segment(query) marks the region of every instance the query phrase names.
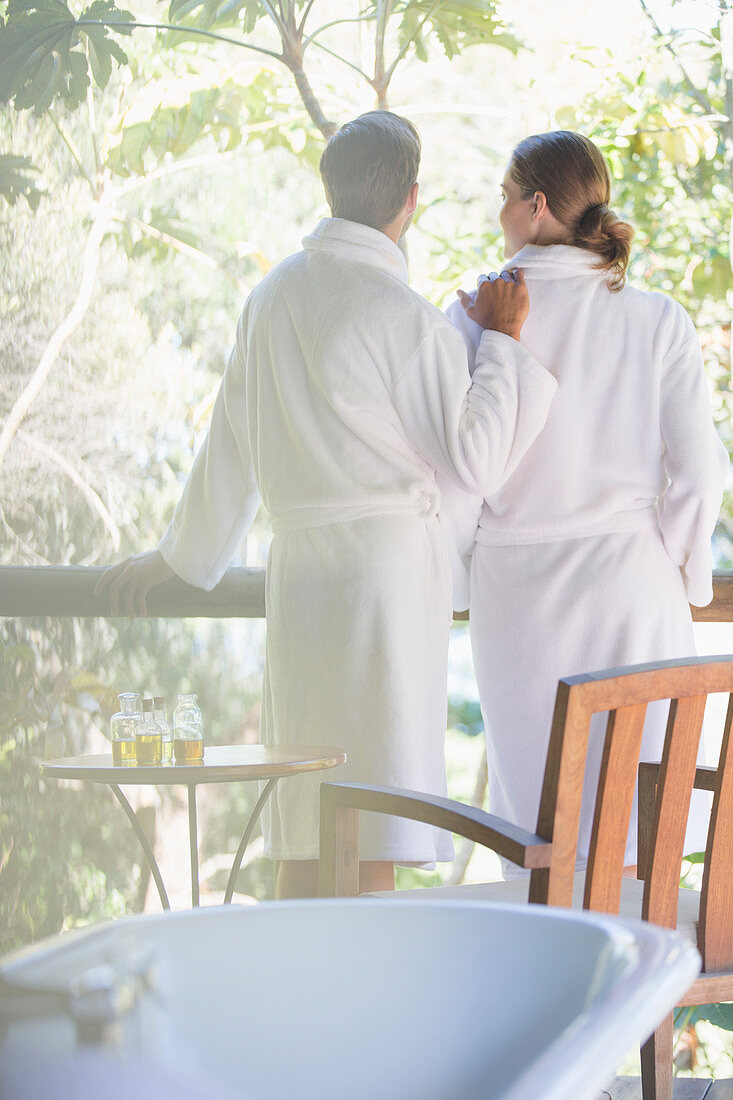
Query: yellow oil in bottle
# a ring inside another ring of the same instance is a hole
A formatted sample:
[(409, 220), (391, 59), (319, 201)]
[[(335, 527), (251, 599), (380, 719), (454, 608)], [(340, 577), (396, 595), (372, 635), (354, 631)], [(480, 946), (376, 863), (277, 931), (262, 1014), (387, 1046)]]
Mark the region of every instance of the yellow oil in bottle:
[(184, 739), (175, 737), (173, 743), (175, 759), (175, 763), (181, 765), (193, 765), (203, 763), (204, 743), (202, 738), (192, 739)]
[(134, 738), (128, 739), (116, 739), (112, 741), (112, 748), (113, 762), (114, 766), (133, 766), (137, 763), (136, 750), (136, 743)]
[(162, 738), (160, 733), (154, 734), (141, 733), (136, 735), (135, 741), (136, 759), (138, 765), (160, 765), (162, 762)]

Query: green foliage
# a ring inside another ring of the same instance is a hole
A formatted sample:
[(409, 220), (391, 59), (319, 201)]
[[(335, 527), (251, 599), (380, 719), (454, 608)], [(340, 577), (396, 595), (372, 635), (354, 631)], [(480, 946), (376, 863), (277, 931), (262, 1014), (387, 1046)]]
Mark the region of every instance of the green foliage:
[(448, 702), (448, 728), (455, 728), (471, 736), (477, 736), (484, 733), (484, 728), (480, 705), (477, 700), (451, 697)]
[[(282, 97), (280, 83), (267, 71), (258, 72), (246, 86), (229, 79), (216, 84), (209, 71), (181, 75), (177, 80), (164, 78), (146, 83), (131, 100), (126, 110), (107, 133), (105, 163), (118, 176), (141, 175), (172, 157), (181, 157), (208, 138), (213, 140), (215, 148), (223, 152), (231, 151), (244, 140), (256, 140), (266, 148), (281, 146), (299, 154), (313, 141), (299, 120), (291, 123), (281, 105)], [(280, 115), (283, 124), (276, 124)]]
[[(400, 49), (412, 44), (416, 57), (425, 62), (429, 57), (428, 39), (431, 33), (435, 36), (447, 57), (452, 59), (470, 45), (489, 44), (502, 46), (515, 53), (522, 45), (517, 38), (508, 32), (496, 9), (496, 5), (482, 0), (447, 0), (437, 3), (433, 0), (406, 0), (394, 6), (395, 15), (400, 19), (398, 37)], [(375, 10), (379, 4), (377, 0), (371, 5)]]
[(0, 192), (10, 204), (14, 204), (20, 196), (25, 198), (31, 209), (37, 210), (43, 193), (36, 187), (35, 181), (27, 173), (34, 173), (39, 170), (33, 166), (29, 157), (7, 154), (0, 154)]
[(55, 100), (62, 100), (70, 109), (79, 106), (85, 98), (90, 82), (89, 69), (98, 86), (103, 89), (110, 79), (113, 59), (119, 64), (127, 64), (127, 55), (109, 33), (110, 26), (119, 34), (129, 34), (132, 16), (129, 12), (116, 8), (112, 0), (95, 0), (77, 20), (62, 0), (8, 0), (6, 18), (0, 26), (0, 102), (11, 100), (17, 110), (32, 108), (39, 115), (48, 110)]
[[(715, 39), (705, 50), (705, 64), (697, 56), (697, 86), (693, 86), (654, 52), (639, 60), (637, 73), (618, 74), (610, 71), (594, 96), (557, 113), (557, 125), (586, 133), (602, 148), (614, 175), (613, 205), (636, 229), (630, 273), (633, 282), (672, 295), (689, 310), (701, 338), (717, 430), (733, 455), (733, 392), (731, 388), (731, 311), (733, 307), (733, 276), (730, 250), (731, 232), (733, 141), (733, 122), (726, 112), (726, 84)], [(733, 568), (733, 500), (727, 495), (716, 534), (717, 568)]]
[(132, 901), (137, 857), (127, 837), (116, 835), (114, 807), (107, 792), (92, 789), (84, 799), (70, 787), (41, 779), (39, 762), (45, 754), (46, 745), (79, 747), (79, 735), (90, 714), (97, 712), (107, 693), (95, 675), (52, 670), (62, 649), (69, 646), (63, 628), (50, 637), (47, 629), (10, 623), (4, 628), (0, 650), (0, 930), (0, 952), (75, 925), (123, 914)]
[(236, 26), (240, 25), (245, 35), (251, 34), (258, 22), (265, 14), (265, 9), (260, 0), (171, 0), (168, 10), (168, 22), (210, 30)]
[(705, 1020), (726, 1031), (733, 1031), (733, 1003), (721, 1003), (715, 1004), (694, 1006), (675, 1009), (675, 1026), (682, 1027), (693, 1025), (701, 1020)]

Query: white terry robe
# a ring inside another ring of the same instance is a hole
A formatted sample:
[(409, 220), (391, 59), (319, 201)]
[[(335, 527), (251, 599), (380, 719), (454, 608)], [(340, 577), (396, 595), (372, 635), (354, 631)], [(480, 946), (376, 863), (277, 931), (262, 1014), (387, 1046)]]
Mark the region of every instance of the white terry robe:
[[(493, 492), (518, 464), (545, 421), (557, 383), (517, 342), (498, 332), (484, 335), (477, 350), (474, 378), (470, 381), (465, 344), (443, 314), (410, 289), (401, 250), (383, 233), (343, 219), (323, 219), (299, 253), (281, 262), (253, 291), (244, 307), (205, 443), (196, 458), (182, 498), (160, 548), (167, 563), (184, 579), (208, 590), (219, 580), (251, 521), (259, 493), (272, 518), (273, 536), (267, 570), (267, 643), (260, 733), (265, 744), (329, 744), (345, 748), (349, 760), (331, 778), (443, 792), (447, 646), (452, 601), (448, 555), (437, 517), (440, 497), (435, 474), (478, 493)], [(275, 859), (306, 859), (318, 856), (318, 789), (324, 773), (289, 778), (277, 786), (263, 819), (267, 855)], [(451, 838), (423, 824), (365, 815), (360, 841), (361, 859), (423, 862), (452, 858)]]
[[(531, 830), (535, 827), (557, 683), (560, 678), (610, 667), (694, 655), (695, 649), (688, 601), (701, 607), (712, 600), (710, 541), (719, 510), (729, 459), (714, 429), (698, 339), (686, 311), (669, 297), (630, 287), (611, 293), (592, 253), (569, 246), (525, 246), (505, 267), (523, 269), (529, 290), (530, 310), (520, 342), (552, 372), (560, 384), (545, 427), (506, 484), (481, 503), (456, 491), (443, 501), (465, 556), (475, 533), (476, 542), (471, 561), (470, 610), (472, 649), (487, 735), (490, 810)], [(649, 708), (641, 759), (659, 760), (666, 721), (664, 704)], [(471, 361), (482, 332), (456, 302), (447, 313), (466, 340)], [(685, 850), (704, 847), (706, 798), (696, 796)], [(597, 719), (591, 733), (588, 779), (594, 793), (602, 748), (602, 727)], [(583, 804), (579, 857), (587, 856), (593, 805), (587, 797)], [(625, 857), (635, 864), (635, 808)]]

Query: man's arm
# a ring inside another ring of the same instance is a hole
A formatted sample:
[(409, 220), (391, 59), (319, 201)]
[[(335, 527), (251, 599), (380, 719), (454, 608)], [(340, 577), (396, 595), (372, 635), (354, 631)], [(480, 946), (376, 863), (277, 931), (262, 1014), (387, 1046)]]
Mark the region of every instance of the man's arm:
[(230, 356), (214, 406), (208, 435), (196, 457), (173, 518), (157, 549), (133, 556), (106, 571), (95, 588), (95, 595), (108, 591), (113, 615), (122, 606), (130, 616), (146, 614), (146, 595), (152, 588), (175, 575), (195, 586), (210, 590), (222, 576), (256, 514), (259, 498), (254, 478), (248, 438), (243, 351), (243, 323), (240, 317), (236, 344)]
[(501, 327), (484, 333), (479, 344), (473, 381), (469, 384), (466, 349), (459, 333), (447, 323), (435, 329), (407, 363), (394, 388), (394, 401), (408, 438), (430, 466), (460, 488), (482, 497), (491, 495), (508, 479), (542, 428), (558, 383), (516, 340), (528, 309), (528, 297), (522, 276), (518, 279), (482, 283), (477, 299), (481, 320)]

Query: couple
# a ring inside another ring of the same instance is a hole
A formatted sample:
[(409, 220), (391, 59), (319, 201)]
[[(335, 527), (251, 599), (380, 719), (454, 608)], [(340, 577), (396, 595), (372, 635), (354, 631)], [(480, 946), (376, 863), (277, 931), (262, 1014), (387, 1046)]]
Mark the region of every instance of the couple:
[[(244, 306), (208, 433), (169, 528), (157, 549), (112, 567), (101, 580), (114, 608), (144, 614), (146, 591), (174, 574), (207, 590), (219, 581), (253, 518), (260, 496), (272, 519), (273, 536), (267, 570), (267, 654), (262, 696), (262, 742), (340, 745), (349, 757), (338, 778), (443, 793), (447, 646), (453, 602), (450, 553), (471, 560), (471, 631), (489, 741), (491, 809), (533, 830), (557, 677), (590, 669), (693, 652), (688, 598), (702, 604), (711, 599), (709, 542), (720, 500), (725, 455), (712, 426), (696, 335), (684, 311), (668, 298), (623, 287), (631, 231), (608, 210), (609, 176), (599, 151), (580, 135), (557, 133), (531, 138), (516, 147), (505, 178), (501, 220), (515, 272), (483, 283), (448, 311), (452, 322), (408, 287), (406, 265), (398, 244), (416, 208), (421, 141), (409, 121), (377, 110), (348, 123), (329, 140), (320, 168), (332, 214), (256, 287)], [(277, 897), (317, 893), (318, 776), (301, 776), (276, 791), (264, 820), (266, 851), (276, 862)], [(361, 890), (391, 889), (394, 862), (421, 864), (451, 858), (450, 838), (422, 823), (379, 817), (363, 822)]]

